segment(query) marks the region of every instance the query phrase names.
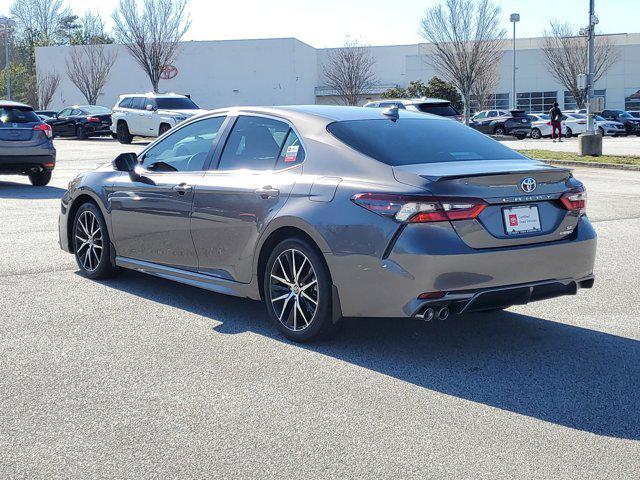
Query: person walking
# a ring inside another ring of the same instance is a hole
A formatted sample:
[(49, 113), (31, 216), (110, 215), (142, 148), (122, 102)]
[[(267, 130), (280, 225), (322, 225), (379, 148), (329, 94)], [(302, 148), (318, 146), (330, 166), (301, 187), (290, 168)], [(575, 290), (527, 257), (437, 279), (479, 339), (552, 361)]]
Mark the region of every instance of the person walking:
[(549, 113), (551, 121), (552, 133), (552, 137), (554, 144), (556, 141), (556, 129), (557, 131), (558, 141), (562, 143), (562, 119), (563, 115), (561, 111), (557, 102), (554, 102), (553, 106), (550, 110)]

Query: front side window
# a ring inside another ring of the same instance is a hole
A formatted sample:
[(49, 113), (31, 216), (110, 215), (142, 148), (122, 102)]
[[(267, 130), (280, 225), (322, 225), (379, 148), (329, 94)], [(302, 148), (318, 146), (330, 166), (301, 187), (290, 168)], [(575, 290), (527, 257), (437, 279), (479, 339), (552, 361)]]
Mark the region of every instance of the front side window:
[(430, 118), (421, 119), (409, 118), (400, 118), (395, 122), (384, 119), (338, 121), (328, 125), (327, 130), (344, 143), (364, 154), (388, 165), (394, 166), (429, 163), (461, 161), (523, 159), (520, 154), (479, 132), (456, 122)]
[(495, 111), (490, 111), (487, 116), (490, 118), (498, 117), (497, 116), (497, 112)]
[(288, 136), (290, 128), (287, 123), (269, 118), (249, 116), (239, 116), (227, 140), (219, 163), (218, 170), (236, 170), (240, 169), (261, 170), (273, 170)]
[(167, 172), (186, 171), (203, 171), (207, 156), (217, 136), (224, 121), (225, 116), (219, 116), (196, 121), (174, 131), (149, 149), (144, 155), (142, 165), (146, 170)]
[(60, 117), (66, 117), (70, 115), (72, 110), (71, 108), (65, 108), (67, 109), (63, 109), (58, 115)]
[(133, 97), (132, 100), (131, 105), (129, 108), (141, 110), (144, 109), (145, 99), (146, 101), (145, 97)]

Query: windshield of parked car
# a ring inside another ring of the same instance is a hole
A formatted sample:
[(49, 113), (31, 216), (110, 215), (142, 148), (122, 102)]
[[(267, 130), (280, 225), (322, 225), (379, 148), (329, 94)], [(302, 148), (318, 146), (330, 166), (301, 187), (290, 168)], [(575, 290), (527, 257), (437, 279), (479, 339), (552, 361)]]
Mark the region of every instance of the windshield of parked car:
[(82, 107), (82, 109), (85, 113), (90, 114), (106, 114), (111, 113), (111, 110), (105, 107), (99, 106), (89, 106), (85, 107)]
[(29, 107), (0, 107), (0, 124), (17, 123), (30, 123), (34, 122), (39, 123), (42, 121), (35, 112)]
[(455, 108), (448, 104), (434, 104), (424, 103), (415, 106), (422, 112), (427, 113), (434, 114), (440, 116), (456, 116), (461, 114)]
[(595, 120), (598, 121), (602, 121), (602, 122), (606, 121), (602, 116), (598, 115), (594, 115)]
[(156, 101), (158, 109), (176, 110), (195, 109), (200, 109), (191, 99), (188, 98), (178, 97), (175, 98), (157, 98)]
[(522, 155), (479, 132), (461, 124), (450, 120), (427, 118), (423, 119), (401, 118), (394, 122), (387, 119), (356, 120), (340, 121), (329, 124), (327, 128), (329, 132), (346, 144), (360, 152), (386, 164), (394, 166), (415, 164), (489, 159), (493, 160), (522, 159)]

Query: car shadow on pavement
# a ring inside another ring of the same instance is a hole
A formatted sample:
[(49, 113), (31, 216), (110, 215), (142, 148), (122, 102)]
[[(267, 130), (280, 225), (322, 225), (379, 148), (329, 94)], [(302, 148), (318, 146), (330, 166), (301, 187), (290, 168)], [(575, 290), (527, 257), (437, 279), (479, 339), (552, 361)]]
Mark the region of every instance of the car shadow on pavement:
[(35, 187), (27, 183), (19, 183), (0, 181), (0, 198), (31, 199), (61, 199), (66, 189), (50, 186)]
[(212, 328), (212, 334), (237, 334), (252, 332), (393, 377), (427, 389), (571, 428), (611, 437), (640, 440), (640, 341), (532, 316), (509, 312), (476, 314), (427, 323), (412, 319), (347, 319), (334, 339), (308, 345), (294, 344), (283, 338), (270, 323), (261, 303), (222, 295), (133, 272), (126, 272), (114, 280), (106, 281), (104, 285), (221, 322)]

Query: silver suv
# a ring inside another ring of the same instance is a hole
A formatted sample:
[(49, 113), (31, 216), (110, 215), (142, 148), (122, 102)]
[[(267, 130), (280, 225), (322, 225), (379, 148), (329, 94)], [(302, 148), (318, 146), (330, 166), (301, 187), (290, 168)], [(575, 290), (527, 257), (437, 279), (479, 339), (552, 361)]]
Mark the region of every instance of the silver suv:
[(149, 137), (157, 137), (162, 135), (174, 126), (190, 117), (203, 112), (189, 97), (173, 93), (161, 94), (150, 93), (146, 94), (122, 94), (113, 109), (111, 130), (114, 137), (124, 144), (131, 143), (134, 136)]

